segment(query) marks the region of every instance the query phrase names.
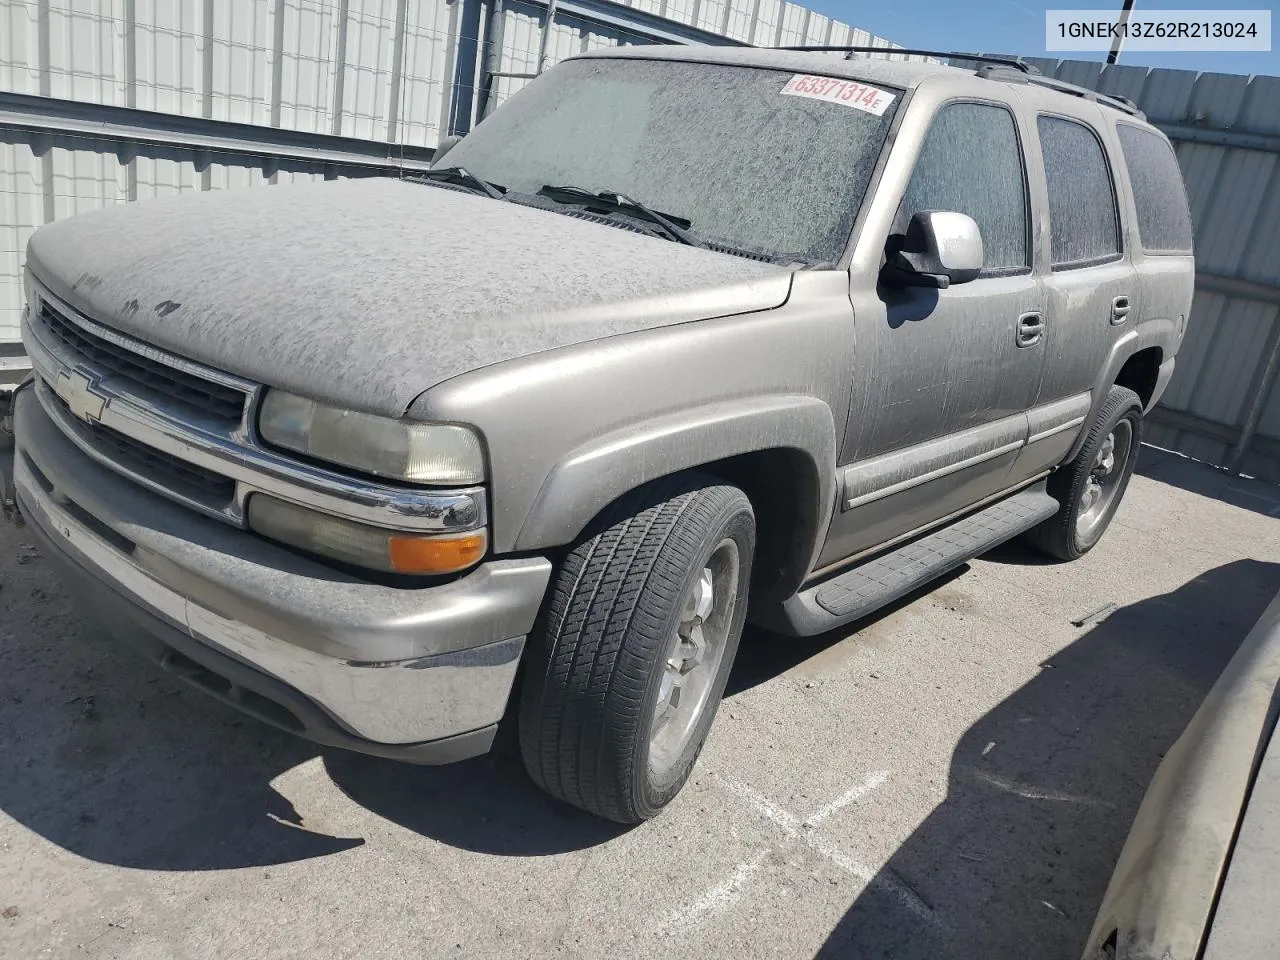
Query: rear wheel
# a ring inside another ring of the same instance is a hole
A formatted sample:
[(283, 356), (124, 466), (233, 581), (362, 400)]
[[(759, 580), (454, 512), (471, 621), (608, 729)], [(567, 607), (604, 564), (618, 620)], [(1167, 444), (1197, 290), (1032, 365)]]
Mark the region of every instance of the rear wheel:
[(526, 768), (537, 784), (558, 798), (603, 817), (631, 824), (655, 816), (680, 790), (693, 768), (716, 712), (741, 635), (755, 541), (755, 524), (750, 502), (740, 490), (691, 473), (667, 479), (630, 494), (612, 508), (570, 552), (558, 572), (531, 641), (519, 717), (521, 749)]
[(1059, 559), (1072, 560), (1084, 555), (1097, 544), (1109, 525), (1123, 497), (1135, 466), (1142, 435), (1143, 407), (1138, 395), (1125, 387), (1112, 386), (1077, 456), (1048, 479), (1047, 490), (1062, 505), (1058, 513), (1030, 531), (1026, 538), (1037, 548)]

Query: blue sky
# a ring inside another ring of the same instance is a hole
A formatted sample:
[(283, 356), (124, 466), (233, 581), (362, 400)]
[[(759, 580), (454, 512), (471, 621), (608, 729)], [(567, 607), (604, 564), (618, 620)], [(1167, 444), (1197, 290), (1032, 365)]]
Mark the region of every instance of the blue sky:
[[(971, 52), (1004, 53), (1031, 56), (1103, 60), (1106, 54), (1077, 52), (1045, 54), (1045, 10), (1120, 8), (1120, 0), (1059, 0), (1050, 3), (1033, 0), (978, 0), (964, 3), (953, 0), (798, 0), (808, 7), (908, 47)], [(1274, 0), (1238, 0), (1226, 3), (1200, 0), (1137, 0), (1135, 14), (1162, 9), (1273, 9), (1272, 52), (1215, 52), (1179, 53), (1121, 52), (1121, 64), (1217, 72), (1280, 75), (1280, 61), (1276, 33), (1280, 23), (1274, 11)]]

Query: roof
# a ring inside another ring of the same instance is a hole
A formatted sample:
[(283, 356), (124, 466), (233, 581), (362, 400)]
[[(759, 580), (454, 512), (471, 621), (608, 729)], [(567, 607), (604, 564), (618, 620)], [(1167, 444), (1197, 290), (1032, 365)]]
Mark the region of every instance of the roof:
[(931, 78), (948, 78), (971, 81), (978, 77), (985, 82), (1026, 84), (1089, 100), (1104, 108), (1124, 114), (1139, 121), (1145, 120), (1145, 115), (1132, 103), (1050, 77), (1018, 71), (1014, 66), (985, 65), (979, 69), (955, 67), (935, 62), (890, 60), (858, 54), (850, 60), (841, 52), (798, 51), (779, 48), (733, 47), (705, 45), (663, 45), (655, 44), (599, 48), (567, 59), (600, 58), (621, 58), (693, 62), (773, 69), (789, 72), (816, 74), (910, 89)]
[(888, 60), (863, 56), (850, 60), (840, 53), (815, 53), (765, 48), (700, 45), (658, 45), (654, 44), (602, 48), (576, 55), (570, 59), (607, 58), (655, 59), (765, 68), (802, 73), (814, 73), (846, 79), (874, 82), (904, 88), (914, 87), (927, 78), (943, 76), (974, 78), (974, 71), (927, 62)]

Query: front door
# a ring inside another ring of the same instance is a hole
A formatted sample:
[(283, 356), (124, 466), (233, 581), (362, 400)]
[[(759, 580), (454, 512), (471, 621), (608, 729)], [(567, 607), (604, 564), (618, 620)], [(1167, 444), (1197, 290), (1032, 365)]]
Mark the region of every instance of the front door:
[(840, 462), (840, 500), (819, 565), (826, 566), (934, 523), (1004, 489), (1027, 434), (1027, 412), (1038, 395), (1043, 353), (1044, 290), (1032, 270), (1027, 179), (1018, 121), (1007, 105), (967, 100), (943, 103), (933, 118), (890, 232), (902, 232), (913, 214), (925, 210), (965, 212), (977, 222), (984, 242), (984, 270), (977, 279), (942, 290), (896, 286), (867, 291), (864, 278), (853, 277), (855, 365), (851, 412)]

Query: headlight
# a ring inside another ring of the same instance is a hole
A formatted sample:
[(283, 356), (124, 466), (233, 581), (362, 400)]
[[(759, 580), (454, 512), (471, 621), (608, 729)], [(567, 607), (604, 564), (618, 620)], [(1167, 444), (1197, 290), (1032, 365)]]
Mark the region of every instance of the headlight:
[(482, 530), (446, 535), (418, 535), (389, 530), (328, 515), (256, 492), (248, 498), (247, 516), (249, 528), (262, 535), (307, 551), (365, 568), (404, 574), (448, 574), (466, 569), (482, 559), (487, 549), (487, 534)]
[(484, 478), (483, 453), (478, 435), (466, 427), (448, 424), (427, 424), (386, 418), (333, 407), (280, 390), (269, 390), (263, 403), (258, 422), (260, 435), (271, 444), (374, 475), (419, 483), (444, 485), (480, 483)]

